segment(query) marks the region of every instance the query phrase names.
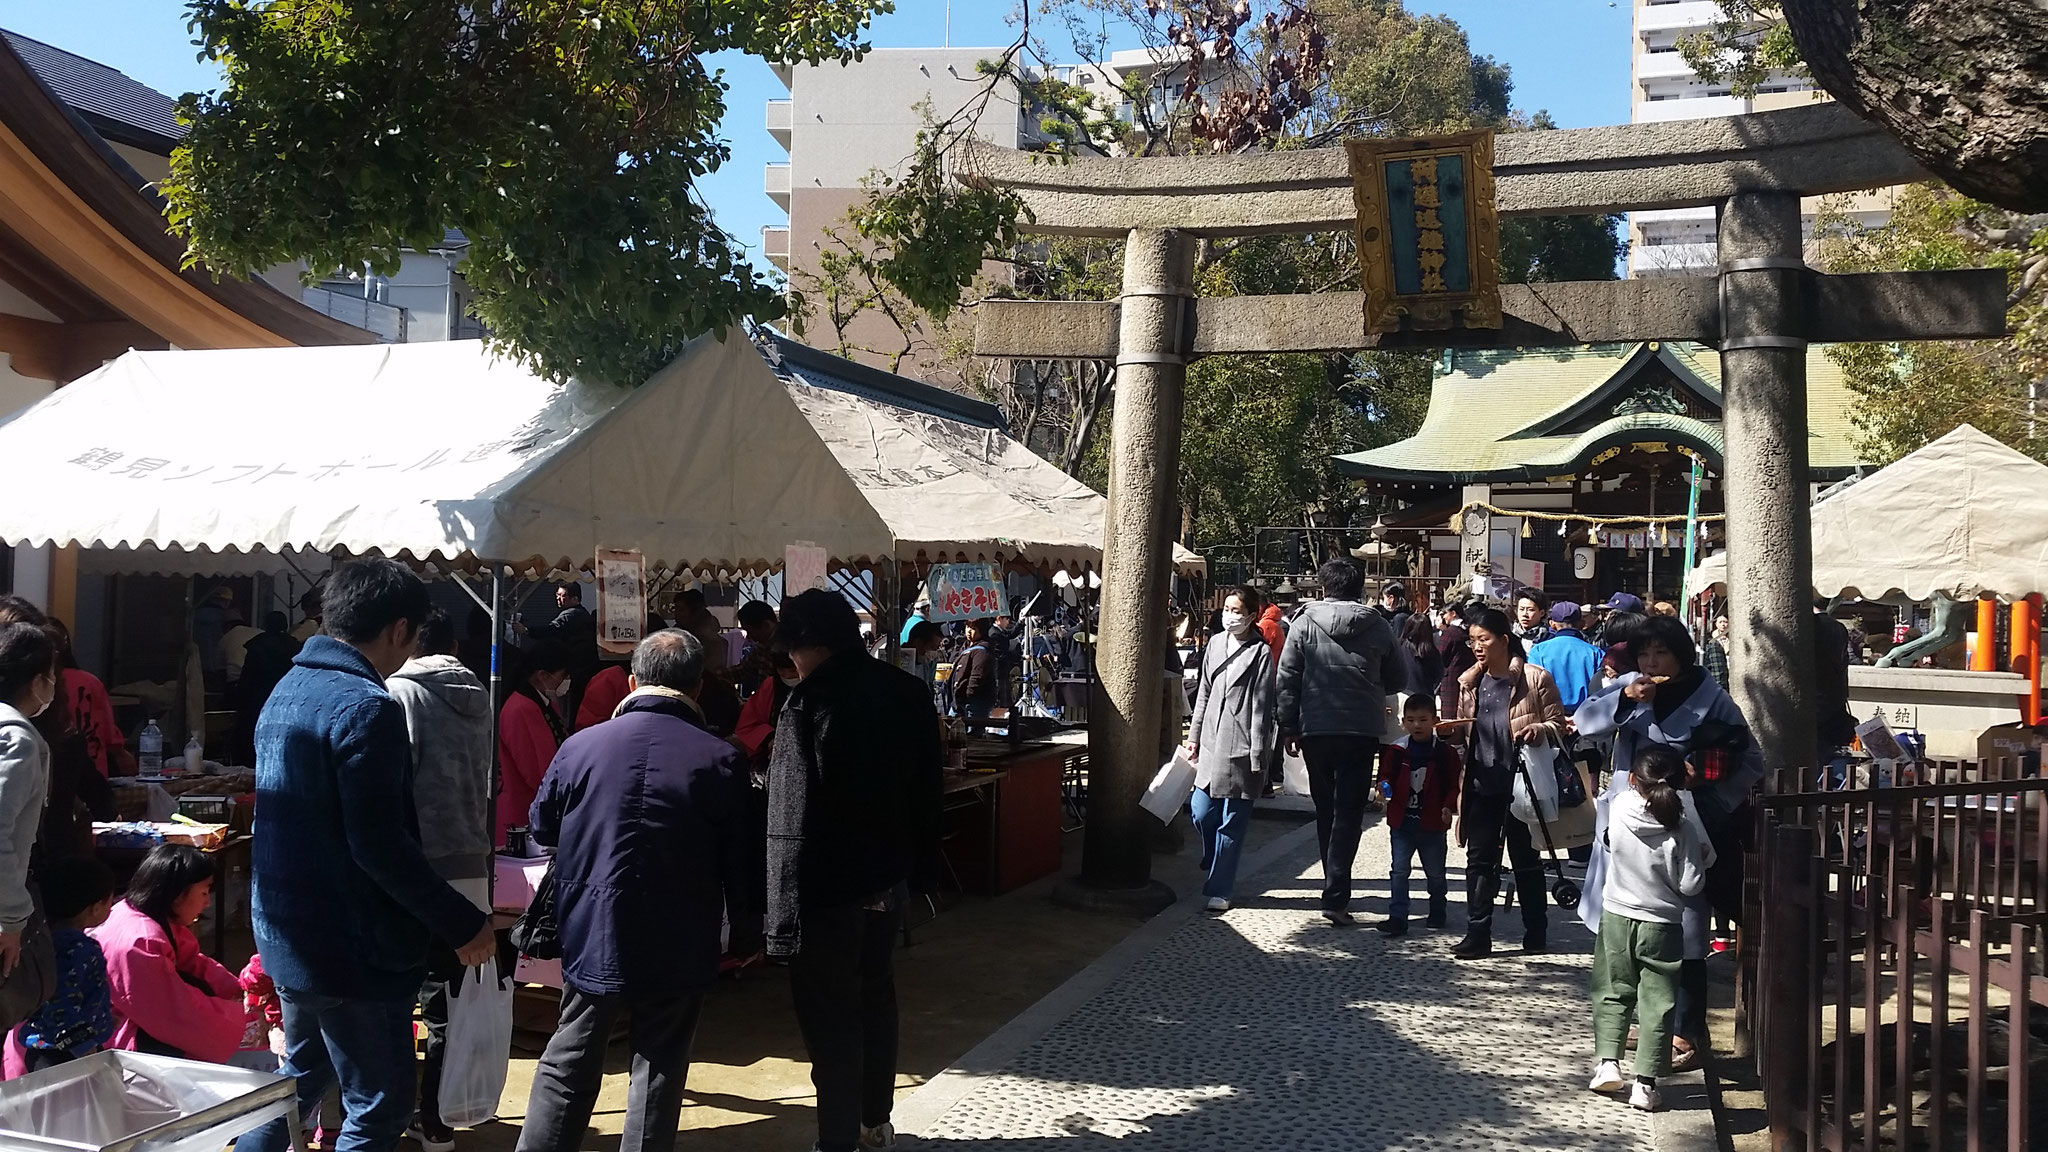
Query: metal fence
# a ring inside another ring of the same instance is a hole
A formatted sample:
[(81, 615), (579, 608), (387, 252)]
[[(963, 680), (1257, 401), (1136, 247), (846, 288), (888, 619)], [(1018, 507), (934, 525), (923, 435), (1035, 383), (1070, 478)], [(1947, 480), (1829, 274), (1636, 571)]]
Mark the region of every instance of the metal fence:
[(1744, 950), (1745, 976), (1738, 1009), (1757, 1056), (1774, 1150), (2026, 1149), (2032, 1134), (2048, 1131), (2048, 990), (2043, 974), (2043, 939), (2048, 927), (2048, 780), (2021, 777), (2017, 761), (1927, 764), (1897, 786), (1773, 794), (1763, 799)]

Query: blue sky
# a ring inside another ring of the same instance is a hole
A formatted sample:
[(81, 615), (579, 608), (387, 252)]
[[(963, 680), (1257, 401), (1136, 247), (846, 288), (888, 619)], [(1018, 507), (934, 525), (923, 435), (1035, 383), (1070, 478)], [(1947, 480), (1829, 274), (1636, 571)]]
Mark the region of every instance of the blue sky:
[[(1443, 13), (1466, 27), (1474, 50), (1511, 66), (1517, 107), (1549, 110), (1561, 128), (1620, 123), (1629, 117), (1630, 7), (1627, 0), (1409, 0), (1411, 10)], [(217, 85), (217, 74), (197, 57), (179, 0), (0, 0), (0, 26), (105, 63), (172, 95)], [(703, 182), (702, 192), (724, 227), (747, 245), (757, 245), (761, 225), (785, 222), (780, 210), (762, 193), (762, 165), (787, 157), (763, 129), (763, 104), (787, 93), (762, 63), (737, 55), (722, 62), (731, 85), (726, 132), (734, 153), (730, 163)], [(877, 19), (871, 39), (878, 46), (904, 47), (940, 44), (946, 39), (947, 0), (898, 0), (896, 13)], [(1005, 46), (1016, 37), (1006, 17), (1016, 7), (1011, 0), (951, 0), (951, 43), (964, 46)], [(1111, 47), (1137, 47), (1135, 38)]]

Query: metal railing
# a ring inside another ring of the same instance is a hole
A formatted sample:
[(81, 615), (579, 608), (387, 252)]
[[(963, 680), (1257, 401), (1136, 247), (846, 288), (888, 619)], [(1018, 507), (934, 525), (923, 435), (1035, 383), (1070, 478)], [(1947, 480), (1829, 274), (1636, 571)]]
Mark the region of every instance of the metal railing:
[(2035, 1115), (2048, 1100), (2047, 981), (2043, 979), (2043, 935), (2048, 926), (2048, 780), (2021, 776), (2018, 761), (1926, 763), (1896, 786), (1771, 794), (1761, 802), (1757, 878), (1745, 923), (1744, 974), (1739, 1017), (1753, 1039), (1774, 1149), (2025, 1149), (2033, 1131), (2048, 1131)]
[(406, 309), (359, 295), (339, 292), (315, 286), (302, 286), (301, 303), (325, 315), (371, 332), (383, 342), (400, 343), (407, 341), (409, 316)]

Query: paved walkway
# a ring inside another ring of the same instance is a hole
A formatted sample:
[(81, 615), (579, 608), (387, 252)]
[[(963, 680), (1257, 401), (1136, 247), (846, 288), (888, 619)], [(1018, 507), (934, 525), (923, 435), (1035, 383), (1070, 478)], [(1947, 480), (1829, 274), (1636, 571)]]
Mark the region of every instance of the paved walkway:
[[(1592, 1059), (1587, 984), (1592, 937), (1571, 917), (1552, 909), (1551, 955), (1531, 959), (1512, 952), (1482, 962), (1458, 963), (1448, 953), (1463, 924), (1461, 860), (1453, 854), (1451, 932), (1416, 932), (1395, 941), (1368, 927), (1384, 915), (1388, 851), (1385, 830), (1369, 826), (1358, 862), (1360, 927), (1332, 929), (1316, 913), (1320, 874), (1311, 825), (1271, 845), (1240, 877), (1238, 907), (1218, 918), (1200, 914), (1192, 897), (1154, 921), (923, 1088), (898, 1110), (899, 1128), (924, 1137), (918, 1147), (1013, 1152), (1084, 1148), (1144, 1150), (1578, 1149), (1712, 1148), (1698, 1073), (1666, 1092), (1681, 1111), (1654, 1120), (1584, 1088)], [(1519, 917), (1511, 911), (1495, 921), (1518, 941)]]

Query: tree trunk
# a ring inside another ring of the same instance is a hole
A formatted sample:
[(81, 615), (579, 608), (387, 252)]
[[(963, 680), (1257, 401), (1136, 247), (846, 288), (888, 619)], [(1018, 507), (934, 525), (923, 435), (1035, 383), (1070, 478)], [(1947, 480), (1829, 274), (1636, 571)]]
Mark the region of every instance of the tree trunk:
[[(1106, 363), (1094, 365), (1085, 363), (1076, 365), (1075, 379), (1078, 402), (1062, 467), (1070, 476), (1077, 476), (1092, 440), (1099, 415), (1113, 388), (1114, 367)], [(1092, 367), (1094, 379), (1089, 380)]]
[(2048, 4), (2025, 0), (1781, 0), (1786, 22), (1815, 81), (1836, 99), (1892, 134), (1930, 171), (1962, 193), (2017, 213), (2048, 212)]

